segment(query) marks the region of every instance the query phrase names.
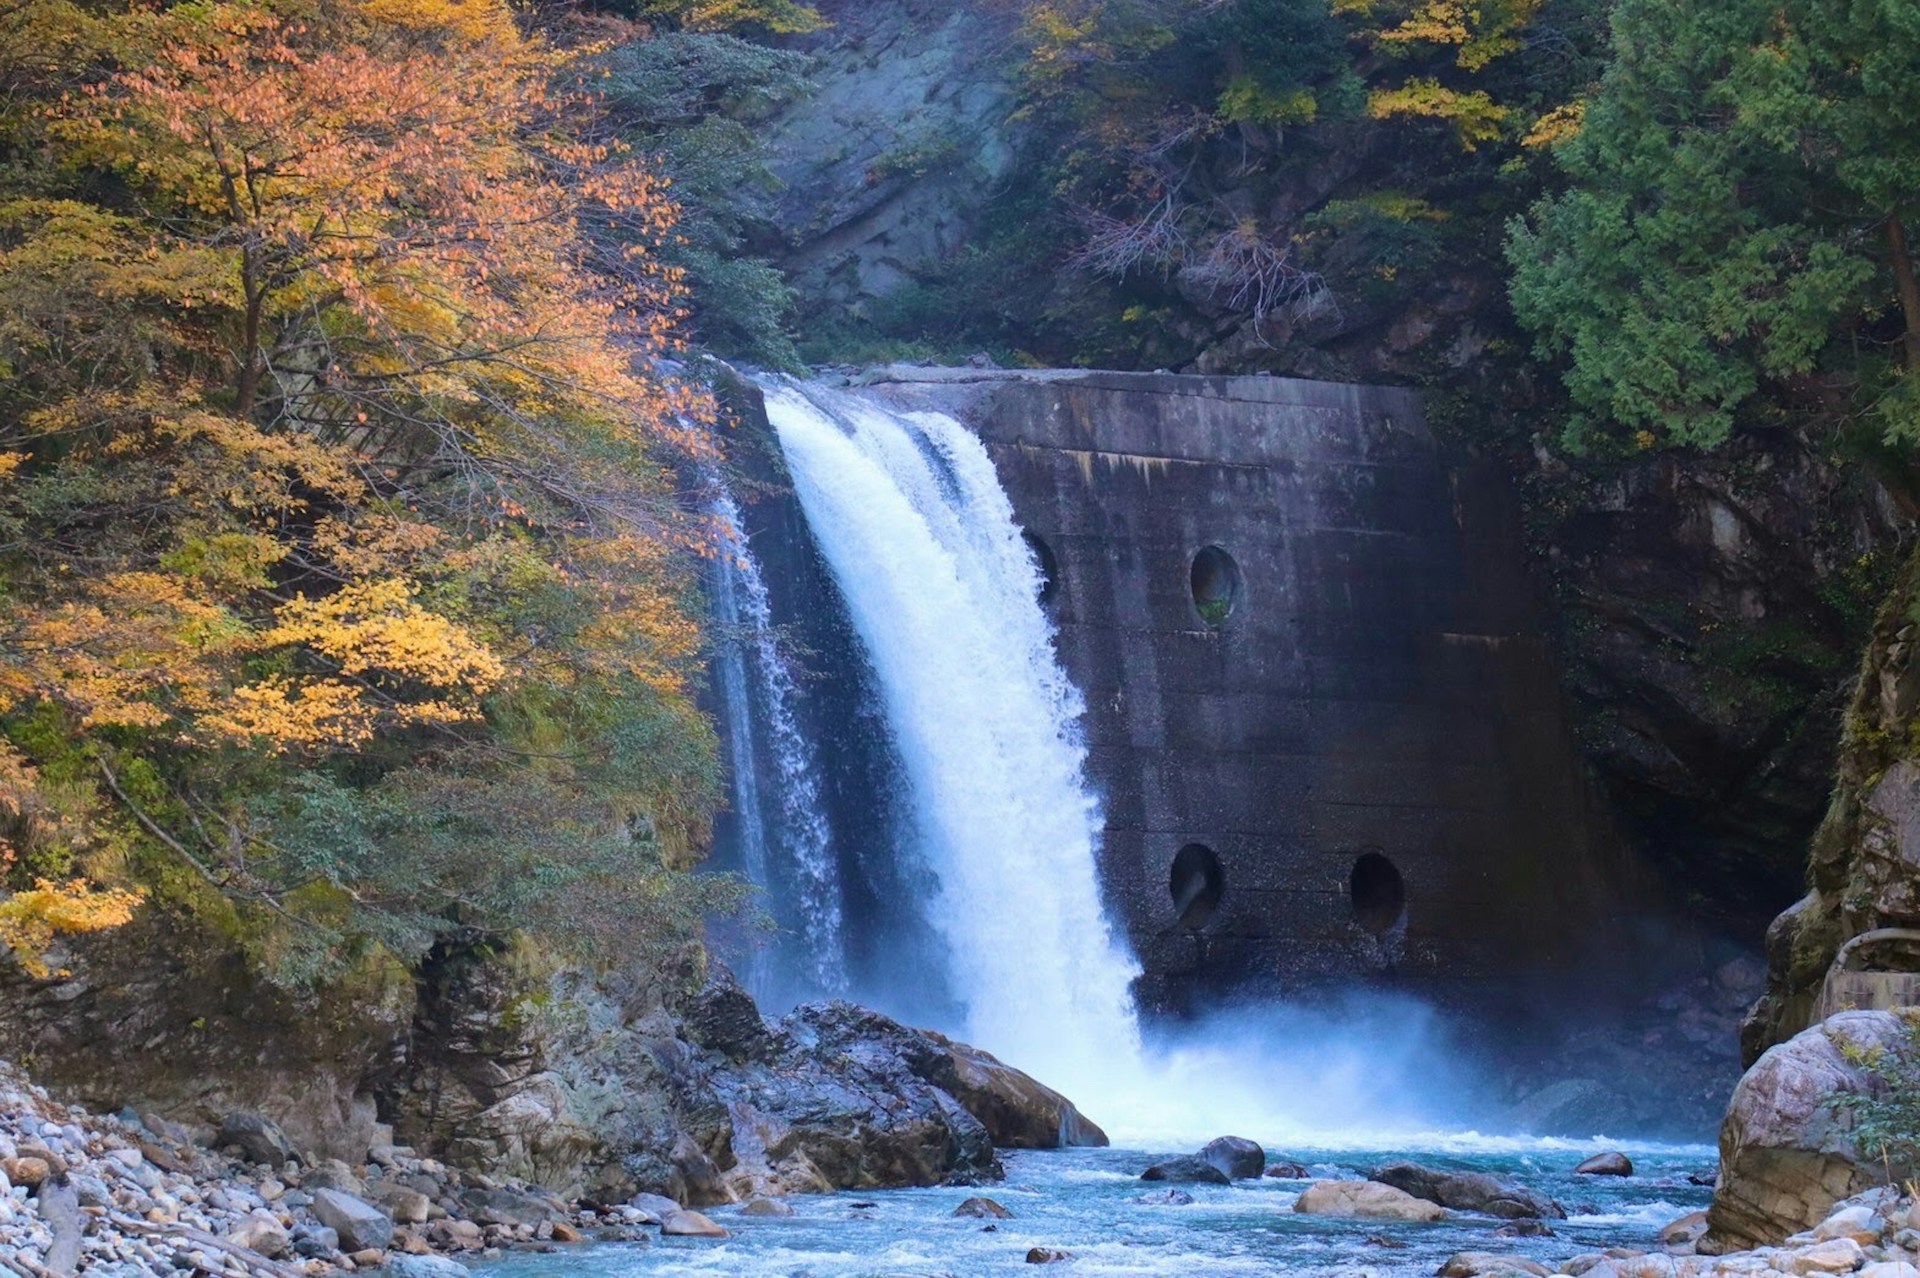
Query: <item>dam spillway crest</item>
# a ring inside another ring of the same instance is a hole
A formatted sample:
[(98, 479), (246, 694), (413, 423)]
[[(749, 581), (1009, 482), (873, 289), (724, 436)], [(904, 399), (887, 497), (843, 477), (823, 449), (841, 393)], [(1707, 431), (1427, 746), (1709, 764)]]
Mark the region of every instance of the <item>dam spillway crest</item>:
[[(775, 899), (782, 934), (749, 968), (774, 1002), (846, 992), (963, 1032), (1025, 1064), (1065, 1036), (1086, 1044), (1128, 1037), (1134, 1013), (1196, 1013), (1238, 993), (1304, 994), (1378, 980), (1460, 1001), (1509, 996), (1526, 974), (1573, 971), (1637, 905), (1635, 881), (1588, 802), (1503, 488), (1438, 446), (1408, 391), (1270, 379), (896, 368), (855, 389), (781, 382), (764, 387), (765, 413), (791, 491), (744, 514), (766, 616), (810, 669), (786, 689), (794, 735), (809, 737), (823, 773), (807, 801), (832, 842), (808, 874), (754, 863), (787, 774), (734, 743), (735, 803), (722, 842), (729, 861), (783, 895), (794, 882), (834, 886), (835, 929)], [(730, 709), (727, 732), (768, 730)], [(721, 700), (740, 695), (722, 664)], [(837, 989), (812, 973), (845, 973)]]

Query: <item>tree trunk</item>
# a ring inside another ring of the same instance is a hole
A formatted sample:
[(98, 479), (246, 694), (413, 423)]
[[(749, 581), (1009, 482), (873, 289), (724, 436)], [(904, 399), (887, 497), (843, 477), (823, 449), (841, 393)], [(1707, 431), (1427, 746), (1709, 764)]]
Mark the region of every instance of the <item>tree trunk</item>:
[(1902, 219), (1897, 215), (1889, 218), (1886, 225), (1898, 297), (1904, 314), (1905, 326), (1905, 361), (1907, 369), (1920, 372), (1920, 282), (1916, 278), (1913, 261), (1910, 255)]

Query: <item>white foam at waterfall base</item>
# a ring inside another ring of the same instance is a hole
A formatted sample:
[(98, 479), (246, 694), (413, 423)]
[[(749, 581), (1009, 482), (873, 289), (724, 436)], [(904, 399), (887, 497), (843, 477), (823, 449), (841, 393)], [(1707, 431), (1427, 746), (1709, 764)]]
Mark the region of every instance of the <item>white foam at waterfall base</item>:
[[(901, 414), (862, 396), (784, 382), (767, 388), (767, 406), (803, 509), (873, 666), (903, 767), (919, 854), (939, 885), (924, 914), (952, 957), (948, 982), (965, 1005), (964, 1024), (940, 1026), (1062, 1090), (1123, 1145), (1180, 1149), (1231, 1130), (1273, 1146), (1372, 1147), (1416, 1134), (1459, 1133), (1491, 1109), (1430, 1011), (1411, 998), (1372, 997), (1329, 1008), (1247, 1007), (1166, 1040), (1142, 1043), (1128, 989), (1139, 969), (1104, 915), (1096, 872), (1100, 813), (1084, 779), (1079, 697), (1055, 657), (1051, 627), (1038, 600), (1041, 578), (982, 443), (957, 422), (936, 413)], [(854, 993), (884, 1007), (891, 991), (861, 988)]]

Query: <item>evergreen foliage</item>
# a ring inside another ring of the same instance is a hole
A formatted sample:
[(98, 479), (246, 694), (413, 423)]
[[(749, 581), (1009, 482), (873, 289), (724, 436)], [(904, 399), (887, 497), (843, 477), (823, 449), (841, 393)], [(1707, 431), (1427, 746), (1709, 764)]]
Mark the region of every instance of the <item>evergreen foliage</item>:
[[(1613, 57), (1576, 134), (1553, 148), (1570, 186), (1512, 229), (1514, 309), (1538, 333), (1543, 354), (1568, 357), (1568, 387), (1581, 412), (1567, 429), (1574, 448), (1718, 444), (1746, 417), (1766, 415), (1766, 388), (1823, 377), (1867, 393), (1889, 435), (1920, 439), (1920, 414), (1908, 369), (1920, 358), (1920, 295), (1906, 246), (1906, 226), (1920, 202), (1920, 8), (1905, 0), (1798, 0), (1786, 5), (1737, 0), (1698, 7), (1620, 0), (1613, 13)], [(1905, 347), (1893, 377), (1876, 349)], [(1835, 345), (1853, 338), (1864, 355)]]

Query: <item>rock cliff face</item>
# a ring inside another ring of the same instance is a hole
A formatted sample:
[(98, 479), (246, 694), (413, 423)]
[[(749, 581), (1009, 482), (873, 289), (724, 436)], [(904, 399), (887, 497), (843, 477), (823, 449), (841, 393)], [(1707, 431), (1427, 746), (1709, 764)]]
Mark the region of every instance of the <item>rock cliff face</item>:
[[(1914, 662), (1915, 637), (1920, 634), (1920, 566), (1909, 564), (1877, 619), (1853, 697), (1830, 805), (1812, 844), (1807, 866), (1807, 894), (1776, 919), (1768, 931), (1769, 984), (1742, 1027), (1743, 1047), (1750, 1059), (1771, 1045), (1785, 1040), (1835, 1006), (1914, 1001), (1897, 975), (1920, 971), (1920, 935), (1902, 936), (1902, 930), (1920, 927), (1920, 762), (1916, 762), (1915, 712), (1920, 706), (1920, 669)], [(1823, 988), (1831, 988), (1827, 1007), (1821, 1004)]]
[(890, 294), (964, 245), (986, 200), (1007, 177), (1015, 159), (1018, 133), (1009, 61), (1012, 14), (930, 0), (877, 5), (858, 0), (831, 0), (818, 6), (833, 23), (824, 35), (801, 43), (812, 56), (812, 92), (765, 123), (761, 133), (770, 170), (783, 186), (767, 213), (784, 243), (777, 247), (783, 265), (807, 298), (855, 310), (867, 301)]
[(1667, 453), (1614, 469), (1574, 473), (1550, 464), (1532, 479), (1536, 549), (1544, 552), (1558, 595), (1562, 643), (1584, 751), (1630, 832), (1669, 873), (1691, 913), (1751, 932), (1802, 888), (1804, 850), (1828, 798), (1845, 705), (1871, 613), (1909, 518), (1861, 466), (1837, 461), (1799, 436), (1784, 434), (1737, 439), (1714, 454)]

